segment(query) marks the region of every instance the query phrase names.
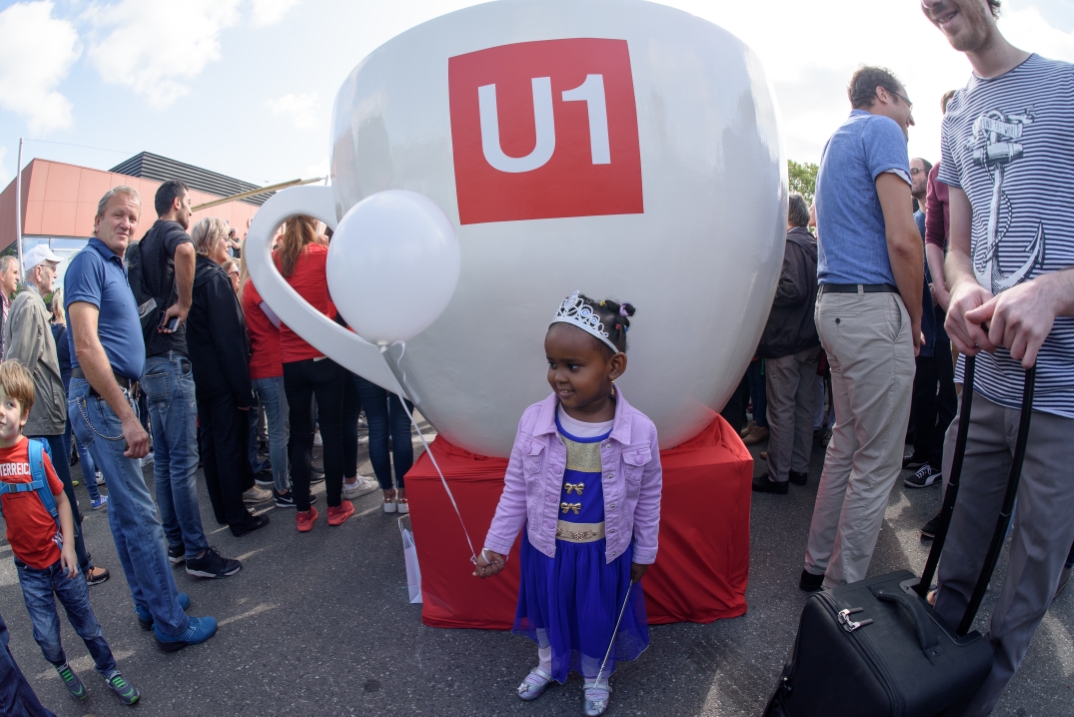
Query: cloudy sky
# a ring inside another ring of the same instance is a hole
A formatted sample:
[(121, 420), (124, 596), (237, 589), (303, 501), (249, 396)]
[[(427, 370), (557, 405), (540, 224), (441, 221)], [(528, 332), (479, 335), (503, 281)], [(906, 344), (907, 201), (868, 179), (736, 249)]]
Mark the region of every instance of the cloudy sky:
[[(30, 2), (0, 1), (0, 187), (14, 176), (19, 137), (28, 138), (24, 162), (36, 156), (106, 169), (143, 149), (261, 184), (324, 174), (327, 170), (329, 115), (335, 92), (349, 71), (376, 46), (414, 25), (475, 2), (468, 0), (188, 0), (44, 0)], [(901, 77), (915, 106), (916, 127), (911, 130), (910, 155), (938, 156), (940, 96), (947, 89), (965, 85), (970, 66), (921, 15), (918, 0), (773, 0), (751, 4), (740, 0), (663, 0), (729, 29), (758, 51), (775, 86), (783, 116), (787, 157), (816, 162), (825, 140), (848, 112), (845, 84), (859, 63), (887, 65)], [(1074, 0), (1005, 0), (1001, 29), (1017, 46), (1074, 63)]]

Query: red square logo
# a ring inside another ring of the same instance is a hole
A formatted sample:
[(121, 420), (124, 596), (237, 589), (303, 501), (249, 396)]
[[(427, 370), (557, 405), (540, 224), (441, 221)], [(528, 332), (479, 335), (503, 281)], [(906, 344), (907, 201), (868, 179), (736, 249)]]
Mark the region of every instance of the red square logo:
[(451, 126), (457, 196), (461, 224), (582, 216), (644, 213), (637, 117), (627, 41), (606, 39), (567, 39), (522, 43), (495, 47), (448, 59)]

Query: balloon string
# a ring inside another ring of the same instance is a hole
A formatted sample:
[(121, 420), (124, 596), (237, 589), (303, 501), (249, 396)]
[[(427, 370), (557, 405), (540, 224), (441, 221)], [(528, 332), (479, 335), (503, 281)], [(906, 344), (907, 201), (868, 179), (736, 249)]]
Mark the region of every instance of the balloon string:
[[(458, 518), (471, 553), (471, 562), (476, 565), (477, 559), (474, 547), (455, 498), (437, 461), (431, 449), (407, 404), (407, 400), (404, 396), (400, 402), (417, 433), (426, 453), (430, 458), (438, 474), (451, 503)], [(407, 391), (402, 385), (405, 381), (406, 375), (401, 363), (403, 354), (405, 350), (405, 342), (397, 342), (403, 347), (397, 364), (403, 373), (403, 380), (400, 387)]]

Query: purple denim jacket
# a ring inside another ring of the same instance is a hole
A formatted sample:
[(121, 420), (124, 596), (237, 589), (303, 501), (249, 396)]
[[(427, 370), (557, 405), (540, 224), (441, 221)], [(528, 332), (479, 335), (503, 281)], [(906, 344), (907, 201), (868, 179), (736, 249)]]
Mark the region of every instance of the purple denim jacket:
[[(633, 563), (653, 564), (657, 556), (662, 476), (656, 429), (651, 420), (628, 404), (619, 387), (612, 431), (601, 447), (606, 538), (606, 562), (611, 563), (624, 553), (632, 537), (634, 541)], [(527, 408), (521, 419), (505, 477), (504, 489), (484, 544), (490, 550), (507, 555), (521, 528), (526, 524), (530, 543), (543, 554), (555, 558), (558, 516), (567, 450), (558, 435), (555, 419), (558, 399), (553, 395)]]

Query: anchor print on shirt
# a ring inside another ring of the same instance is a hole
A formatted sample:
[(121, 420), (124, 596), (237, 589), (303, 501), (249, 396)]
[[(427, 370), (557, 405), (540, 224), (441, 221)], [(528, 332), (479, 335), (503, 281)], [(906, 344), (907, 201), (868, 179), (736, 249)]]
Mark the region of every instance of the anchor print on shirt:
[[(1033, 269), (1043, 262), (1045, 238), (1043, 227), (1039, 221), (1035, 236), (1026, 249), (1028, 256), (1018, 268), (1007, 274), (1001, 269), (999, 258), (999, 245), (1010, 226), (1015, 209), (1003, 189), (1004, 175), (1007, 166), (1023, 156), (1023, 145), (1019, 142), (1027, 126), (1032, 124), (1035, 118), (1032, 108), (1022, 113), (1005, 115), (997, 109), (984, 113), (973, 124), (971, 137), (966, 141), (966, 147), (971, 150), (974, 163), (988, 171), (993, 180), (993, 190), (989, 210), (986, 240), (974, 248), (973, 264), (976, 277), (981, 284), (995, 295), (1024, 281)], [(1001, 225), (1004, 208), (1006, 216)]]

